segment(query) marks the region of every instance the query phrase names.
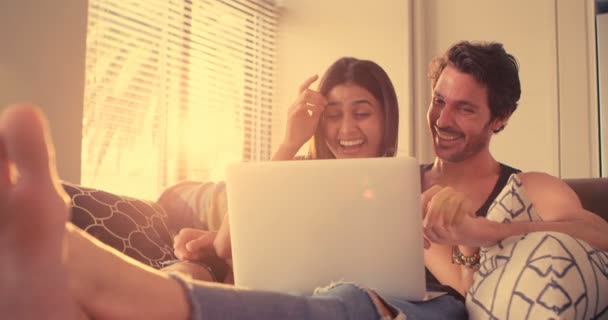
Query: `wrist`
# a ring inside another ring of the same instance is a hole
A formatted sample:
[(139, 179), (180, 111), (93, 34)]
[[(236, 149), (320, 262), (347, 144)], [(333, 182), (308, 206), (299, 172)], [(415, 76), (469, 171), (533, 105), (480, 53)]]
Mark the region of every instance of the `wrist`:
[(466, 254), (461, 251), (459, 246), (455, 245), (452, 248), (452, 256), (451, 260), (453, 264), (456, 264), (464, 266), (475, 271), (479, 270), (480, 266), (480, 255), (478, 249), (474, 250), (469, 250), (472, 248), (467, 248), (470, 254)]
[(473, 247), (462, 245), (458, 245), (457, 248), (462, 254), (466, 256), (470, 256), (475, 254), (479, 252), (479, 248), (477, 247)]
[(292, 160), (301, 147), (303, 145), (302, 144), (287, 142), (282, 142), (279, 146), (272, 159), (273, 160)]
[(281, 148), (285, 150), (293, 151), (295, 153), (305, 144), (307, 140), (300, 142), (302, 141), (296, 141), (285, 139), (287, 140), (283, 140), (279, 146), (279, 148)]

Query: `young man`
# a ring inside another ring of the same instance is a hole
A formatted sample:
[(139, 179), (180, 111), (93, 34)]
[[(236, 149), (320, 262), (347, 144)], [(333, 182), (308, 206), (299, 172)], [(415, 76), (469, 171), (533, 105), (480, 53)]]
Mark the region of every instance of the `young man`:
[[(584, 209), (575, 193), (562, 180), (543, 173), (531, 172), (509, 177), (519, 171), (498, 162), (490, 153), (489, 146), (492, 136), (503, 129), (516, 108), (520, 95), (518, 68), (515, 58), (505, 52), (500, 43), (478, 44), (462, 42), (450, 48), (443, 56), (436, 59), (430, 71), (433, 86), (432, 100), (427, 117), (436, 156), (434, 163), (423, 167), (422, 184), (423, 188), (424, 234), (433, 244), (425, 252), (426, 265), (439, 282), (450, 286), (464, 295), (468, 290), (467, 305), (471, 317), (477, 316), (502, 318), (509, 315), (483, 304), (478, 297), (482, 282), (490, 278), (485, 276), (497, 271), (513, 276), (521, 276), (523, 270), (531, 265), (524, 260), (534, 255), (531, 251), (547, 245), (542, 239), (535, 243), (532, 236), (526, 239), (525, 235), (537, 232), (557, 232), (569, 236), (549, 235), (563, 244), (576, 242), (575, 247), (585, 246), (590, 253), (597, 247), (607, 259), (608, 241), (608, 224), (598, 216)], [(504, 291), (513, 287), (499, 304), (507, 305), (514, 296), (525, 296), (522, 287), (504, 280), (492, 284)], [(522, 307), (530, 308), (535, 315), (542, 318), (564, 316), (567, 307), (547, 304), (547, 310), (534, 309), (529, 303)], [(573, 296), (572, 281), (558, 284), (550, 278), (545, 287), (565, 294), (552, 296), (553, 302), (569, 294)], [(599, 307), (593, 311), (600, 311), (608, 305), (608, 289), (605, 285), (595, 296)], [(575, 249), (564, 246), (547, 248), (549, 253), (567, 252), (566, 256), (573, 256)], [(533, 277), (526, 274), (527, 281), (541, 283), (548, 280), (540, 276)], [(568, 263), (553, 268), (568, 268), (577, 264), (567, 259)], [(526, 298), (542, 303), (541, 293)], [(589, 271), (576, 275), (582, 278), (596, 276)], [(519, 205), (527, 210), (525, 220), (521, 211)], [(473, 273), (481, 267), (473, 284)], [(597, 271), (606, 275), (605, 266)], [(444, 263), (450, 256), (454, 264)], [(510, 268), (520, 262), (519, 270)], [(517, 200), (508, 203), (502, 199)], [(508, 213), (500, 215), (501, 208)], [(480, 246), (485, 248), (480, 256)], [(588, 260), (586, 255), (578, 260)], [(578, 243), (576, 239), (587, 243)]]
[[(159, 273), (118, 256), (82, 232), (68, 225), (67, 232), (63, 225), (67, 218), (67, 210), (55, 170), (52, 147), (43, 117), (35, 107), (17, 107), (6, 110), (0, 118), (1, 155), (0, 160), (0, 253), (0, 312), (10, 319), (73, 319), (77, 317), (145, 319), (207, 319), (243, 318), (260, 319), (282, 318), (301, 319), (369, 319), (392, 314), (373, 292), (350, 285), (334, 286), (311, 298), (263, 292), (245, 291), (225, 286), (185, 281)], [(601, 250), (608, 250), (608, 224), (582, 208), (575, 194), (560, 180), (541, 173), (518, 174), (513, 190), (521, 193), (524, 187), (531, 204), (527, 206), (530, 216), (538, 215), (542, 220), (504, 224), (474, 215), (490, 199), (504, 169), (489, 153), (489, 142), (493, 133), (502, 130), (514, 108), (520, 93), (514, 93), (515, 100), (496, 99), (494, 90), (504, 90), (488, 78), (503, 66), (505, 57), (515, 63), (499, 44), (472, 44), (464, 42), (449, 49), (444, 63), (440, 62), (433, 88), (433, 100), (428, 116), (437, 157), (433, 165), (423, 168), (423, 205), (425, 237), (430, 241), (427, 246), (427, 267), (438, 280), (464, 294), (471, 286), (473, 270), (478, 268), (477, 247), (492, 247), (516, 236), (538, 231), (556, 231), (584, 241)], [(422, 306), (433, 305), (432, 301), (421, 304), (394, 304), (409, 317), (430, 316)], [(517, 78), (517, 69), (510, 66), (505, 79)], [(463, 317), (451, 309), (442, 314), (444, 318)], [(496, 206), (489, 210), (489, 216), (500, 209)], [(600, 309), (608, 304), (605, 300), (599, 300)], [(499, 110), (512, 108), (507, 112), (495, 111), (497, 105)], [(19, 175), (12, 174), (13, 164)], [(457, 245), (461, 252), (452, 249)]]

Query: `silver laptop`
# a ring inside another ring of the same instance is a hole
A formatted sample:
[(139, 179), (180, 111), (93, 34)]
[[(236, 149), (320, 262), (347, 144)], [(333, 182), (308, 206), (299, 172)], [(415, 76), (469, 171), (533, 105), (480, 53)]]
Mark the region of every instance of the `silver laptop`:
[(336, 160), (300, 160), (273, 162), (240, 163), (229, 166), (226, 181), (235, 284), (240, 287), (308, 295), (315, 289), (339, 281), (353, 282), (375, 290), (383, 296), (419, 300), (425, 297), (425, 280), (421, 208), (420, 203), (420, 173), (417, 160), (407, 157)]

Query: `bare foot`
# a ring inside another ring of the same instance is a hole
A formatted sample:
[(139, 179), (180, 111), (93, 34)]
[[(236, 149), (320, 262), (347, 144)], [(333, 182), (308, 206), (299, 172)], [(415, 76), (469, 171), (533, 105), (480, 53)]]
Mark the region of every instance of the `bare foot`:
[(27, 105), (8, 107), (0, 115), (0, 319), (38, 319), (67, 320), (92, 318), (103, 319), (187, 319), (189, 311), (189, 306), (182, 288), (177, 282), (118, 253), (71, 224), (67, 222), (69, 213), (67, 204), (68, 198), (60, 184), (55, 165), (54, 151), (45, 117), (38, 108)]
[(3, 319), (58, 319), (65, 320), (76, 319), (82, 316), (74, 300), (69, 294), (67, 276), (62, 257), (65, 225), (68, 217), (67, 198), (59, 183), (55, 166), (54, 151), (50, 139), (46, 121), (38, 109), (31, 106), (8, 107), (0, 116), (0, 313)]

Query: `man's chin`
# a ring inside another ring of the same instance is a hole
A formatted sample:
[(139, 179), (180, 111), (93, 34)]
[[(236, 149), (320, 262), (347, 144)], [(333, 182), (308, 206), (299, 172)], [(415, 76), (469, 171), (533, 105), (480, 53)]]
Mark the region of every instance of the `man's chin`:
[(436, 157), (446, 162), (454, 163), (458, 163), (464, 161), (466, 157), (462, 152), (446, 150), (435, 145), (435, 153)]

